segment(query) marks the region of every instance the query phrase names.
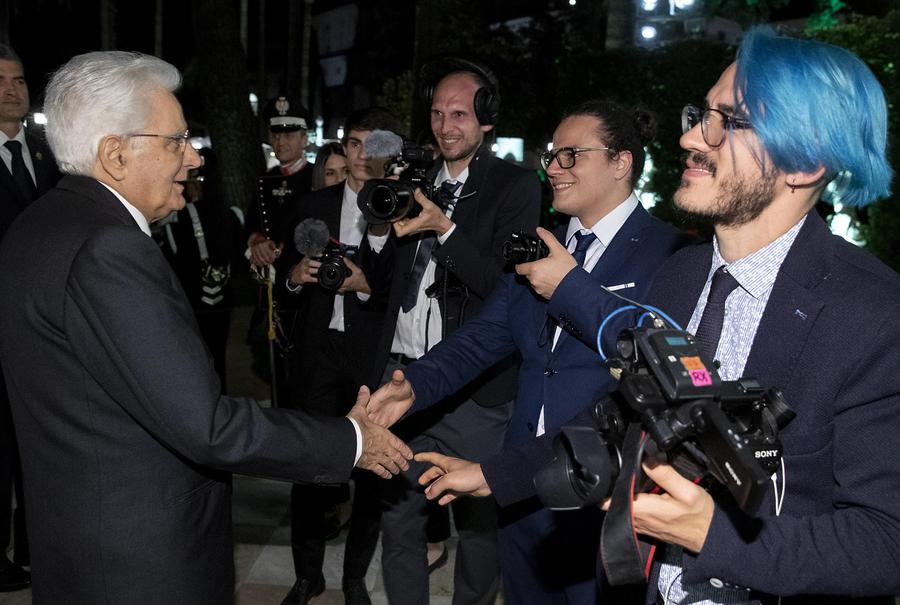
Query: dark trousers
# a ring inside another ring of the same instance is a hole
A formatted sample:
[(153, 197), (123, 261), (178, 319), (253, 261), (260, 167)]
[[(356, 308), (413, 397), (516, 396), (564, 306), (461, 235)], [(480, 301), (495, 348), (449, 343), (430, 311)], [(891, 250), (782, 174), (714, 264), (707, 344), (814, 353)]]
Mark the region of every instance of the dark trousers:
[[(499, 555), (505, 602), (509, 605), (597, 605), (599, 594), (596, 567), (603, 515), (598, 508), (569, 511), (552, 511), (545, 509), (536, 497), (500, 510)], [(628, 602), (613, 600), (609, 603)]]
[[(291, 493), (291, 540), (295, 571), (298, 578), (314, 578), (322, 573), (325, 549), (325, 529), (327, 513), (332, 507), (342, 501), (346, 491), (342, 485), (294, 484)], [(341, 332), (329, 330), (321, 348), (313, 378), (305, 390), (306, 395), (299, 407), (313, 415), (326, 416), (345, 416), (355, 402), (359, 385), (354, 383), (355, 368), (350, 367), (352, 356), (347, 354), (347, 346), (352, 346)], [(348, 536), (345, 548), (343, 573), (346, 580), (363, 579), (372, 560), (378, 539), (381, 510), (378, 482), (380, 478), (369, 472), (356, 469), (352, 475), (355, 488)]]
[[(391, 605), (423, 605), (429, 603), (429, 583), (427, 565), (426, 528), (428, 521), (428, 503), (417, 480), (429, 465), (410, 461), (410, 470), (382, 483), (384, 506), (382, 521), (382, 563), (385, 587)], [(480, 461), (499, 451), (511, 412), (511, 404), (486, 409), (469, 399), (454, 401), (450, 400), (395, 425), (396, 432), (414, 452), (435, 451), (469, 460)], [(497, 523), (496, 504), (493, 498), (462, 498), (451, 504), (459, 540), (455, 560), (453, 599), (455, 605), (494, 604), (499, 587), (499, 574), (497, 558)], [(392, 370), (401, 364), (388, 364), (383, 380), (389, 380)]]
[(195, 308), (195, 314), (201, 334), (213, 358), (215, 369), (220, 379), (221, 388), (223, 394), (227, 393), (226, 356), (228, 334), (229, 336), (231, 310), (228, 306), (217, 308)]
[[(14, 533), (14, 560), (18, 565), (29, 566), (30, 558), (27, 537), (25, 510), (25, 499), (22, 483), (22, 473), (17, 444), (8, 397), (2, 373), (0, 370), (0, 547), (3, 554), (10, 543), (11, 533)], [(12, 501), (13, 489), (15, 494), (17, 506), (12, 511)], [(0, 558), (0, 565), (6, 564)]]

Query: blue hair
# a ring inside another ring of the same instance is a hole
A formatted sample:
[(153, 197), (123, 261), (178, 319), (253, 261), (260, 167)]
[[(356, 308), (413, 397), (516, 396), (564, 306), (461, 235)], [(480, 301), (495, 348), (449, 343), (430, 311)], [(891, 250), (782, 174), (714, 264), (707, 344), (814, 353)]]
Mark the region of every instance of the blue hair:
[(860, 59), (847, 50), (825, 43), (778, 36), (768, 27), (756, 27), (747, 34), (741, 45), (736, 59), (735, 96), (744, 106), (756, 134), (775, 168), (783, 172), (813, 172), (824, 165), (826, 179), (834, 179), (835, 193), (844, 204), (862, 206), (890, 194), (892, 170), (886, 157), (887, 109), (884, 93), (876, 78)]

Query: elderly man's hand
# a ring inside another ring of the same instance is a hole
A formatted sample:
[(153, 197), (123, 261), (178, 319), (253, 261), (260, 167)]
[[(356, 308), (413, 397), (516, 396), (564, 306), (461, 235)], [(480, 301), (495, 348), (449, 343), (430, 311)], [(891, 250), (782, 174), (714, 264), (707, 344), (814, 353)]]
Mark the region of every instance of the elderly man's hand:
[(388, 430), (370, 421), (366, 412), (366, 405), (369, 399), (369, 389), (364, 386), (359, 389), (357, 401), (347, 416), (356, 421), (362, 434), (363, 450), (359, 460), (356, 466), (370, 471), (383, 478), (388, 479), (393, 475), (409, 469), (408, 461), (413, 458), (413, 453), (404, 442), (395, 436)]
[(579, 266), (574, 258), (552, 233), (538, 226), (537, 234), (549, 248), (549, 256), (533, 262), (517, 264), (515, 268), (517, 273), (527, 278), (533, 290), (542, 297), (549, 300), (564, 277), (574, 268)]
[(484, 477), (480, 464), (444, 455), (434, 452), (424, 452), (415, 455), (415, 461), (431, 463), (433, 465), (420, 476), (419, 483), (427, 486), (425, 493), (429, 501), (439, 498), (438, 503), (445, 506), (460, 496), (486, 497), (492, 493)]
[[(648, 477), (665, 492), (661, 494), (640, 493), (635, 497), (632, 507), (632, 512), (635, 531), (670, 544), (679, 545), (692, 552), (700, 552), (706, 539), (715, 509), (714, 501), (707, 491), (682, 476), (671, 465), (661, 464), (651, 469), (646, 463), (643, 468)], [(609, 499), (603, 503), (603, 509), (608, 511)]]
[(278, 257), (280, 253), (280, 248), (276, 246), (274, 242), (268, 239), (259, 239), (250, 245), (250, 261), (253, 266), (261, 267), (272, 264)]
[(446, 215), (443, 210), (424, 195), (420, 189), (415, 189), (415, 201), (423, 207), (421, 211), (417, 217), (401, 219), (393, 223), (395, 233), (398, 237), (430, 231), (434, 231), (438, 236), (442, 236), (452, 227), (453, 223)]
[(381, 426), (390, 427), (408, 411), (415, 399), (415, 395), (411, 383), (406, 379), (403, 370), (395, 369), (392, 374), (392, 379), (380, 387), (372, 396), (367, 405), (367, 412), (370, 419)]

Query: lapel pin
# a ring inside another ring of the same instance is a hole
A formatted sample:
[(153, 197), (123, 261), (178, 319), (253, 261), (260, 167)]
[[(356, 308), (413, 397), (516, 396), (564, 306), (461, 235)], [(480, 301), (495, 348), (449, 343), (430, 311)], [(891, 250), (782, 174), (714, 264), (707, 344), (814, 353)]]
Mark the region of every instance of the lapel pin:
[(803, 312), (799, 309), (795, 309), (794, 314), (802, 320), (806, 320), (807, 318), (807, 314)]

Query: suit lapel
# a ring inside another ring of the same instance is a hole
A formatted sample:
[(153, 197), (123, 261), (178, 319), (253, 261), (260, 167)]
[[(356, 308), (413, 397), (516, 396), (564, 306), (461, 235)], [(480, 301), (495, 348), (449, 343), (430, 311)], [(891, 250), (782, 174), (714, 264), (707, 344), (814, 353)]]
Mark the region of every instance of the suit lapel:
[(57, 174), (57, 170), (52, 157), (46, 148), (35, 139), (26, 135), (35, 173), (35, 177), (38, 196), (42, 195), (51, 188), (55, 183)]
[[(460, 194), (459, 199), (454, 211), (453, 220), (457, 225), (467, 225), (471, 222), (477, 222), (478, 200), (482, 198), (476, 193), (482, 188), (486, 174), (485, 166), (486, 158), (486, 151), (483, 147), (477, 153), (469, 165), (469, 174)], [(464, 227), (465, 232), (475, 232), (472, 230)]]
[(778, 338), (755, 339), (744, 372), (746, 376), (767, 376), (771, 386), (785, 387), (793, 373), (793, 367), (803, 350), (813, 326), (824, 306), (824, 301), (814, 291), (816, 286), (827, 277), (827, 264), (830, 236), (824, 223), (817, 215), (809, 214), (803, 226), (780, 269), (756, 334), (779, 334)]
[(343, 195), (344, 187), (336, 188), (334, 199), (328, 200), (326, 202), (321, 210), (322, 219), (326, 224), (331, 235), (336, 240), (340, 240), (341, 215), (343, 200)]
[(19, 189), (15, 183), (9, 169), (6, 166), (4, 162), (0, 161), (0, 186), (6, 191), (3, 197), (9, 200), (9, 203), (20, 211), (27, 206), (27, 201), (23, 198)]

